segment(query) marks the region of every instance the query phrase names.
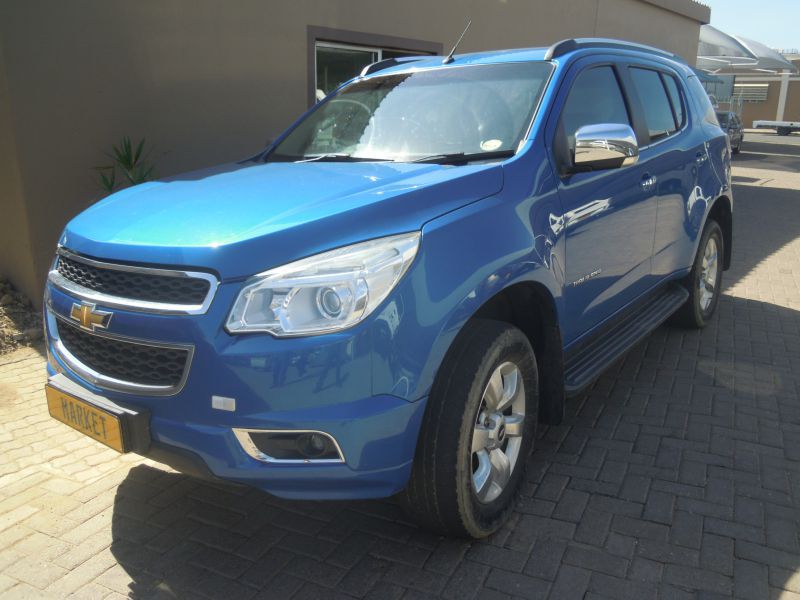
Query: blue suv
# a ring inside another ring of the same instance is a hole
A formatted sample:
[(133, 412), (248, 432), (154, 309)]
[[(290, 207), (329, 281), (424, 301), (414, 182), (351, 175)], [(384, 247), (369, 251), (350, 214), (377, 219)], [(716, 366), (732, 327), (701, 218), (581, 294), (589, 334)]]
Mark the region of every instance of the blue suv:
[(722, 273), (731, 261), (732, 209), (729, 142), (695, 73), (677, 57), (653, 48), (614, 40), (572, 39), (545, 48), (385, 60), (371, 65), (307, 112), (264, 152), (241, 162), (136, 186), (111, 195), (74, 218), (62, 233), (45, 292), (48, 365), (47, 401), (51, 415), (120, 452), (136, 452), (190, 474), (252, 485), (286, 499), (374, 499), (397, 494), (421, 524), (443, 534), (482, 537), (499, 528), (512, 509), (539, 423), (559, 423), (567, 397), (586, 389), (601, 372), (668, 318), (693, 328), (707, 325), (719, 300)]

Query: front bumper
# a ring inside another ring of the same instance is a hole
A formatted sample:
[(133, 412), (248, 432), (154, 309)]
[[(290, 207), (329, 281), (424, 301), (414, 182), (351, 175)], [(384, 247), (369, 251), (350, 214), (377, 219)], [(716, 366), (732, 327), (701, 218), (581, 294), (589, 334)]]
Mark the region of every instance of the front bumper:
[[(194, 348), (191, 367), (184, 385), (173, 395), (143, 395), (101, 387), (72, 367), (58, 352), (58, 318), (66, 318), (77, 299), (48, 284), (45, 313), (49, 355), (48, 374), (62, 373), (86, 389), (119, 404), (149, 412), (152, 444), (146, 455), (187, 472), (248, 484), (282, 497), (306, 499), (344, 499), (386, 497), (402, 489), (408, 480), (426, 398), (411, 401), (389, 394), (372, 395), (372, 336), (368, 324), (342, 333), (312, 338), (276, 339), (266, 334), (230, 336), (221, 327), (238, 285), (221, 285), (210, 311), (204, 315), (153, 315), (114, 309), (113, 335), (157, 342), (190, 345)], [(273, 430), (317, 430), (331, 435), (340, 446), (345, 462), (288, 464), (258, 461), (247, 453), (235, 436), (233, 428)], [(235, 411), (221, 410), (212, 407), (212, 395), (235, 399)]]

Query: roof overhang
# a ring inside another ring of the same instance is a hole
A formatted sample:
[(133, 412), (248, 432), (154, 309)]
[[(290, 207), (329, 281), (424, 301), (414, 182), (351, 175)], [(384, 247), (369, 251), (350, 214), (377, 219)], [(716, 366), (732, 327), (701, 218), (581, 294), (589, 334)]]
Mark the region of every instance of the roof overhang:
[(709, 23), (711, 11), (709, 7), (694, 0), (643, 0), (645, 2), (685, 17), (696, 21), (702, 24)]
[(725, 33), (709, 25), (703, 25), (700, 30), (700, 36), (698, 46), (697, 68), (715, 74), (737, 74), (770, 72), (775, 73), (785, 71), (796, 72), (798, 68), (779, 53), (759, 42), (738, 36)]

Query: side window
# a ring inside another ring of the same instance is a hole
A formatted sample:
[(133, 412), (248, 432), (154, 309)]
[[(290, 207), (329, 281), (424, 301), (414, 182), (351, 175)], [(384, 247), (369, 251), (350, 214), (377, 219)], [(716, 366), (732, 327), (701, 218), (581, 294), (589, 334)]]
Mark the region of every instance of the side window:
[(649, 133), (651, 142), (664, 138), (677, 130), (669, 99), (659, 73), (653, 70), (640, 68), (631, 68), (630, 72), (633, 83), (640, 99)]
[(561, 115), (561, 125), (566, 136), (570, 150), (574, 151), (575, 134), (579, 128), (587, 125), (609, 123), (631, 125), (625, 102), (613, 69), (608, 66), (589, 68), (580, 73), (575, 80), (569, 93)]
[(677, 82), (673, 76), (662, 74), (662, 78), (665, 84), (674, 112), (674, 113), (679, 130), (685, 123), (685, 112), (681, 94)]

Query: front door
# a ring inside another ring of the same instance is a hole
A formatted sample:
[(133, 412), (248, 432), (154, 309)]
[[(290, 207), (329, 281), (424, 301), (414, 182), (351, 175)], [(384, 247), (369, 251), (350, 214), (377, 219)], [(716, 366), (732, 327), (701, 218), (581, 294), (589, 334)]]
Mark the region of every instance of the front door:
[[(566, 239), (564, 298), (566, 313), (562, 324), (566, 343), (570, 344), (645, 291), (650, 283), (651, 263), (656, 213), (656, 182), (646, 170), (637, 165), (579, 173), (567, 174), (562, 163), (558, 167), (561, 172), (559, 192), (564, 217), (563, 222)], [(575, 133), (581, 126), (608, 123), (632, 125), (631, 111), (621, 88), (617, 67), (596, 60), (578, 62), (567, 77), (563, 107), (554, 133), (553, 145), (556, 162), (570, 161), (574, 148)]]

